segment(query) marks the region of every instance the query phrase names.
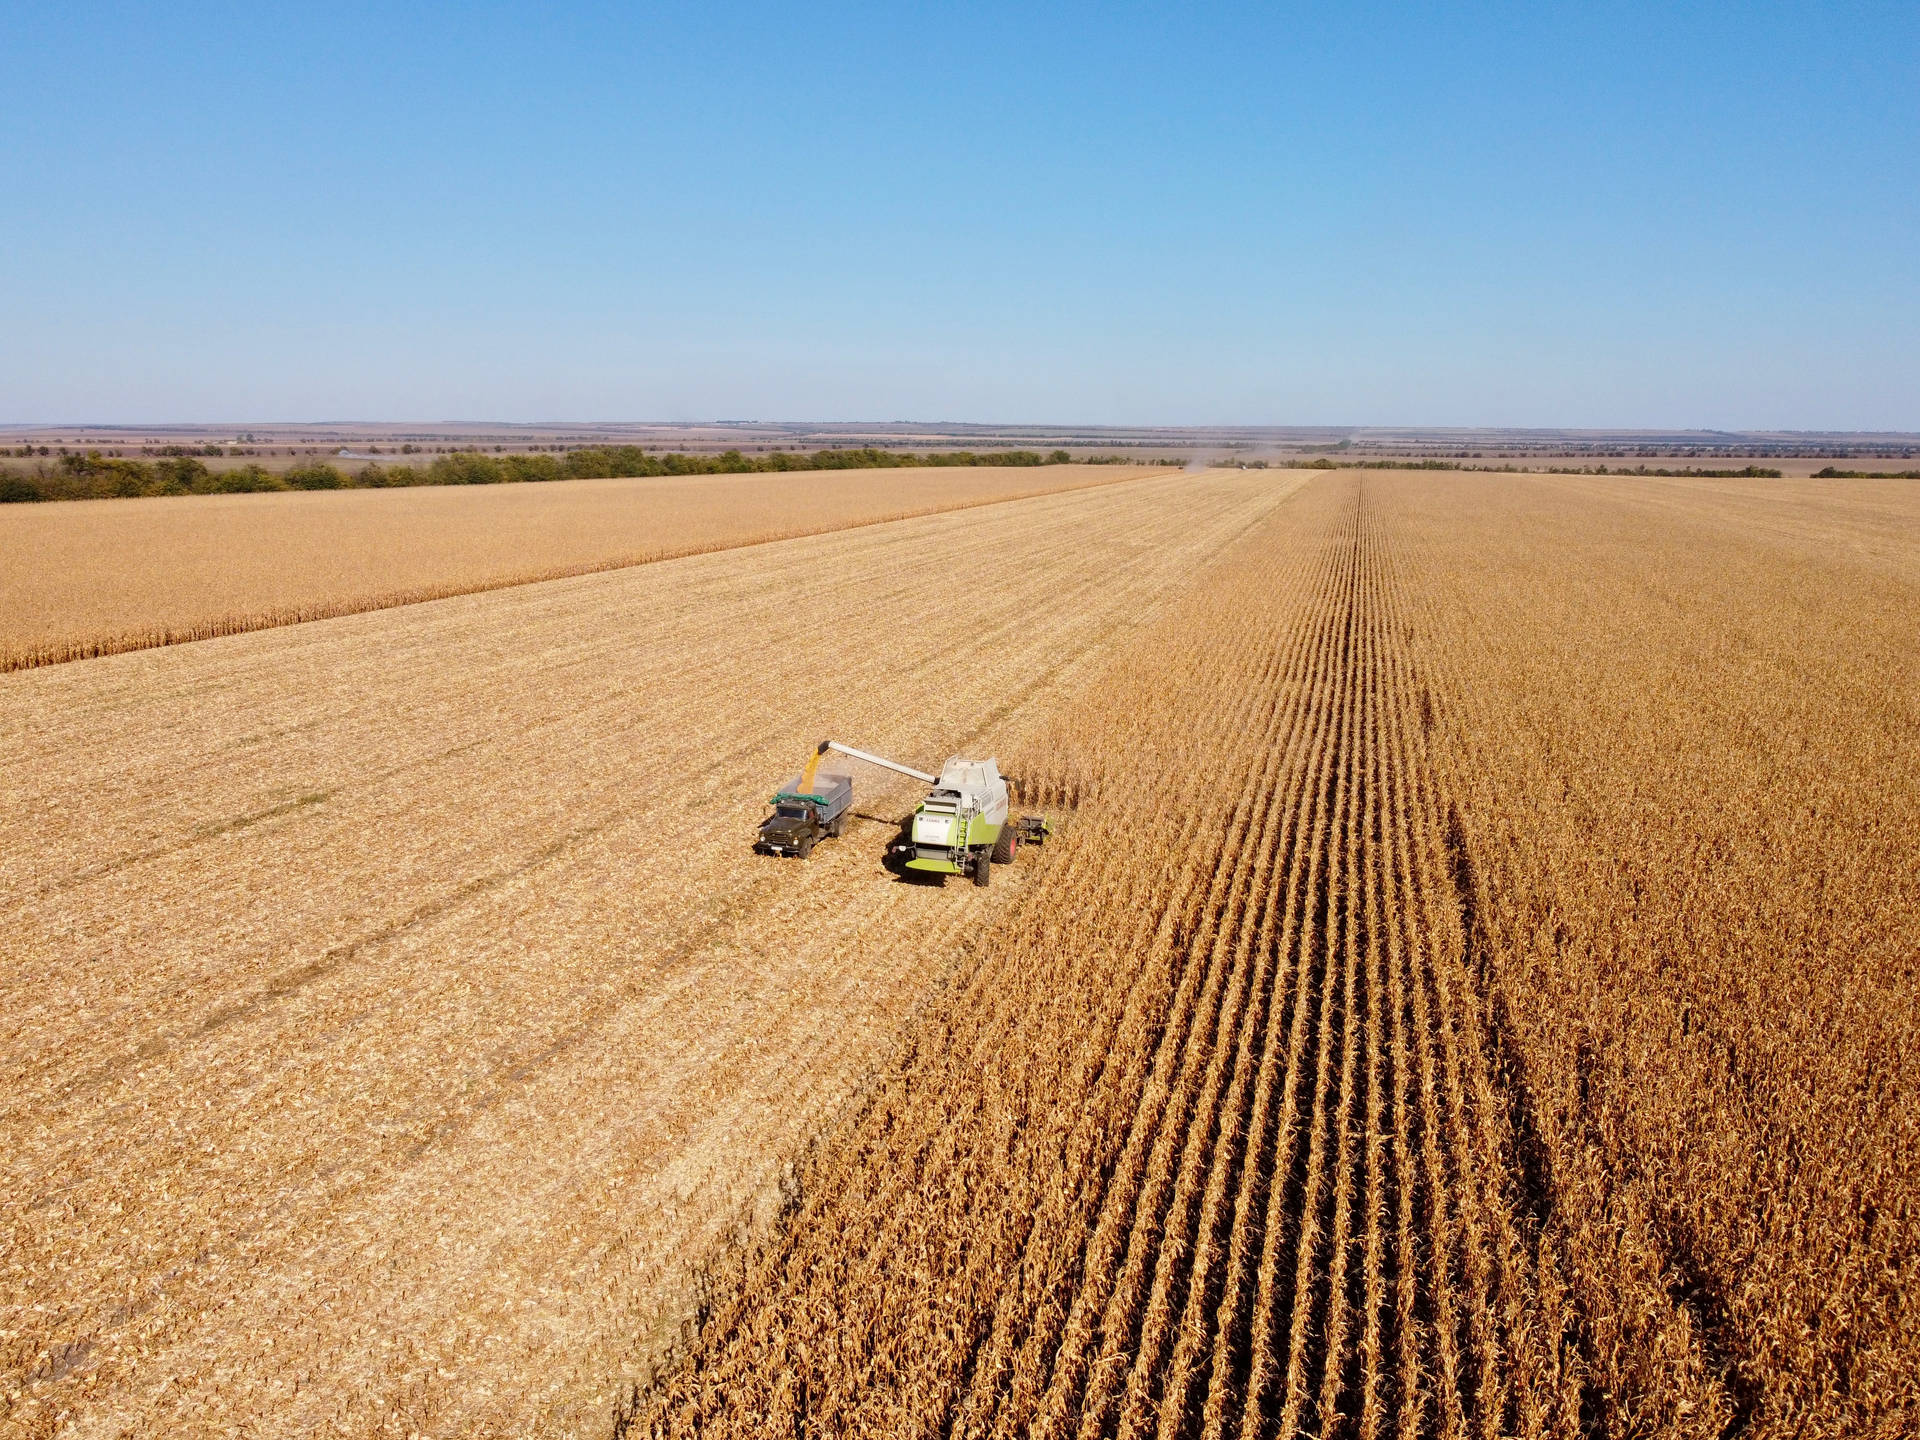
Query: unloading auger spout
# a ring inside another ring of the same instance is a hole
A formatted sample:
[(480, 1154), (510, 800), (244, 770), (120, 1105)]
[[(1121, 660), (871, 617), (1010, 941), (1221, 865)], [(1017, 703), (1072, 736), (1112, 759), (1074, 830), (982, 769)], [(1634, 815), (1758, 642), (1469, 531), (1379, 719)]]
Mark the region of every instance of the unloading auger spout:
[(937, 783), (937, 777), (868, 752), (830, 740), (822, 740), (803, 773), (802, 790), (810, 786), (821, 759), (830, 751), (841, 754), (932, 784)]
[(754, 847), (759, 853), (808, 859), (820, 839), (837, 837), (844, 833), (853, 799), (853, 777), (842, 773), (820, 774), (820, 763), (830, 750), (934, 785), (935, 776), (873, 754), (829, 740), (820, 741), (801, 773), (788, 781), (770, 800), (774, 811), (761, 822)]
[(776, 812), (763, 821), (756, 848), (765, 853), (808, 857), (817, 839), (842, 833), (852, 798), (852, 777), (837, 773), (821, 776), (818, 767), (830, 751), (921, 781), (932, 787), (886, 852), (904, 870), (939, 879), (951, 874), (970, 876), (976, 885), (987, 885), (992, 865), (1011, 863), (1021, 842), (1040, 843), (1051, 831), (1043, 816), (1009, 817), (1009, 783), (992, 760), (948, 759), (938, 776), (835, 741), (821, 740), (801, 773), (772, 798)]

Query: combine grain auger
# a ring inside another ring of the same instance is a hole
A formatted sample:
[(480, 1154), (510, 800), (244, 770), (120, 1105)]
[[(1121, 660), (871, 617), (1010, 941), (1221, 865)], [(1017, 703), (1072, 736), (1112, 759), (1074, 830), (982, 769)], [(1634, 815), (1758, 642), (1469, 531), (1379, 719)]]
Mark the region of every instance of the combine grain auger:
[(852, 800), (852, 776), (819, 773), (820, 762), (830, 751), (925, 782), (932, 787), (886, 852), (906, 869), (943, 878), (948, 874), (969, 875), (979, 887), (989, 884), (992, 865), (1011, 863), (1022, 843), (1042, 843), (1050, 833), (1050, 824), (1041, 816), (1009, 817), (1009, 780), (1000, 774), (996, 759), (974, 760), (950, 757), (937, 776), (839, 742), (821, 741), (803, 771), (773, 797), (774, 813), (762, 822), (757, 851), (807, 858), (818, 838), (841, 835)]

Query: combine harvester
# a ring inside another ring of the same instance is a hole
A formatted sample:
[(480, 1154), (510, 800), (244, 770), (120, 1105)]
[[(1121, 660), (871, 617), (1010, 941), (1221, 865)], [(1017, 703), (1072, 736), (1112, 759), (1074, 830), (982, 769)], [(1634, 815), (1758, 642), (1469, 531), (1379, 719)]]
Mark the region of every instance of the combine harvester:
[(820, 760), (831, 751), (925, 782), (932, 787), (886, 852), (908, 869), (943, 879), (947, 874), (970, 875), (977, 887), (989, 884), (992, 864), (1010, 864), (1023, 842), (1042, 843), (1050, 833), (1048, 821), (1035, 815), (1009, 819), (1009, 781), (999, 773), (996, 760), (948, 759), (938, 776), (830, 740), (821, 742), (804, 770), (772, 798), (774, 813), (762, 822), (755, 849), (763, 853), (807, 858), (819, 839), (842, 834), (852, 799), (852, 776), (836, 773), (819, 775)]

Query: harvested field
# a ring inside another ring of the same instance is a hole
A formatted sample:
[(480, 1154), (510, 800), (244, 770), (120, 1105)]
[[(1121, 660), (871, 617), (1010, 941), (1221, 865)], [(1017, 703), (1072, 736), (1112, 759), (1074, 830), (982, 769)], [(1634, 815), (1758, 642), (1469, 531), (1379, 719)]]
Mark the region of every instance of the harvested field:
[(643, 1400), (629, 1433), (805, 1423), (825, 1433), (1087, 1434), (1320, 1432), (1338, 1414), (1366, 1430), (1454, 1430), (1558, 1399), (1556, 1340), (1536, 1316), (1537, 1282), (1495, 1162), (1506, 1139), (1481, 1052), (1444, 855), (1445, 830), (1405, 646), (1403, 602), (1356, 481), (1321, 481), (1097, 687), (1102, 698), (1019, 762), (1079, 809), (1044, 886), (1032, 888), (903, 1071), (805, 1177), (811, 1198), (671, 1381)]
[(1038, 469), (969, 467), (557, 482), (548, 484), (84, 501), (0, 508), (0, 671), (241, 632), (837, 529), (1110, 482), (1152, 472), (1132, 467), (1061, 465)]
[(901, 1066), (800, 1170), (801, 1204), (740, 1269), (671, 1372), (630, 1400), (625, 1435), (1906, 1435), (1920, 1427), (1920, 1328), (1910, 1307), (1919, 1261), (1920, 771), (1913, 615), (1920, 614), (1920, 498), (1911, 490), (1782, 487), (1372, 475), (1315, 481), (1111, 668), (1090, 703), (1016, 762), (1077, 808), (1071, 832), (939, 1009), (922, 1020)]
[[(1129, 483), (5, 677), (0, 957), (1, 1429), (48, 1433), (1241, 1436), (1899, 1436), (1920, 1429), (1920, 983), (1920, 487), (1891, 483), (1222, 471)], [(1060, 831), (986, 890), (897, 885), (875, 857), (915, 787), (862, 781), (861, 823), (803, 867), (742, 856), (765, 787), (826, 732), (918, 759), (990, 748)], [(955, 551), (980, 558), (964, 604), (926, 582)]]
[[(6, 847), (0, 859), (0, 1429), (18, 1434), (338, 1433), (593, 1433), (684, 1310), (691, 1267), (735, 1226), (780, 1203), (782, 1167), (898, 1042), (903, 1020), (952, 976), (974, 926), (1044, 879), (1045, 851), (988, 890), (897, 885), (876, 863), (880, 843), (913, 791), (862, 779), (862, 822), (803, 866), (746, 853), (767, 790), (830, 730), (924, 762), (963, 744), (1002, 749), (1074, 697), (1108, 654), (1303, 478), (1220, 473), (1131, 483), (7, 676), (0, 718)], [(966, 605), (929, 582), (956, 552), (974, 559)]]

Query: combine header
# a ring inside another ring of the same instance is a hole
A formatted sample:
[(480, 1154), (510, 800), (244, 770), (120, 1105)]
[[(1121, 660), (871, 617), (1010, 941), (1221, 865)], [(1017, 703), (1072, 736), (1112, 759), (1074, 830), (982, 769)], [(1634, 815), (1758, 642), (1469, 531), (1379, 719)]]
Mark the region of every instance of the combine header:
[(977, 887), (989, 884), (992, 865), (1011, 863), (1022, 843), (1042, 843), (1051, 831), (1046, 819), (1036, 816), (1009, 817), (1009, 781), (999, 773), (996, 760), (948, 759), (938, 776), (829, 740), (820, 743), (804, 771), (774, 797), (775, 813), (763, 822), (757, 850), (806, 858), (819, 836), (840, 834), (852, 796), (852, 777), (838, 774), (816, 778), (821, 759), (831, 751), (925, 782), (932, 787), (886, 852), (906, 869), (942, 878), (950, 874), (971, 876)]

